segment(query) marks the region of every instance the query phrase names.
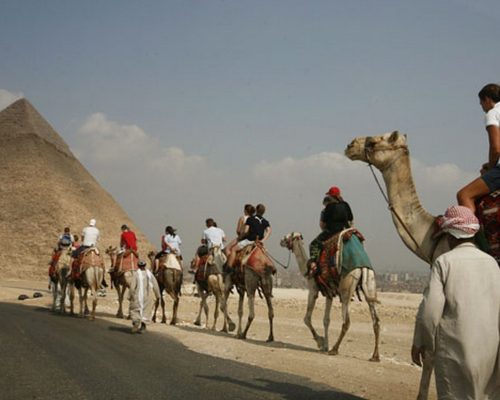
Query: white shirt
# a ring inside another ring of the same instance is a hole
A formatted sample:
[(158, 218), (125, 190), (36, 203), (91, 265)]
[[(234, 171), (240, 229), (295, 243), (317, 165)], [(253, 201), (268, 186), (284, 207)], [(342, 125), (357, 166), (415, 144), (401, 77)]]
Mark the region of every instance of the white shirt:
[(174, 236), (167, 233), (164, 237), (164, 242), (174, 249), (177, 256), (181, 255), (180, 245), (182, 244), (181, 238), (177, 235)]
[(96, 245), (99, 238), (99, 231), (96, 227), (88, 226), (83, 229), (82, 233), (83, 239), (82, 245), (85, 246), (89, 247), (94, 246)]
[(425, 346), (427, 350), (435, 351), (435, 365), (436, 385), (439, 398), (454, 399), (464, 399), (491, 400), (500, 398), (500, 356), (499, 352), (500, 306), (500, 270), (495, 260), (490, 256), (478, 249), (472, 243), (464, 243), (437, 258), (432, 267), (429, 285), (426, 290), (416, 318), (414, 341), (416, 347)]
[(225, 239), (225, 235), (224, 231), (220, 228), (212, 226), (212, 227), (208, 228), (203, 232), (203, 236), (202, 239), (205, 240), (209, 249), (215, 246), (219, 246), (224, 249), (224, 245), (223, 242)]
[(485, 125), (486, 127), (494, 125), (495, 126), (499, 127), (500, 125), (500, 102), (497, 102), (494, 107), (486, 113), (485, 118)]

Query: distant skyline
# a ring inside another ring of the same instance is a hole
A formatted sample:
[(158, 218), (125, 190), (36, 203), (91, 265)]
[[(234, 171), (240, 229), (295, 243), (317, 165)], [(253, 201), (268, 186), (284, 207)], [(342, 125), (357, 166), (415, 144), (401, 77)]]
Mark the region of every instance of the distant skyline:
[(366, 246), (375, 268), (409, 271), (427, 267), (404, 247), (393, 226), (387, 208), (366, 164), (350, 161), (342, 154), (346, 145), (356, 136), (374, 135), (398, 129), (408, 135), (413, 172), (421, 202), (430, 213), (438, 214), (455, 201), (455, 191), (475, 177), (487, 156), (487, 139), (477, 93), (485, 83), (500, 82), (500, 57), (495, 40), (500, 34), (500, 20), (496, 2), (490, 1), (315, 1), (99, 1), (79, 2), (2, 1), (0, 19), (0, 45), (3, 53), (0, 68), (0, 109), (24, 95), (56, 129), (82, 163), (111, 194), (157, 246), (165, 225), (174, 225), (182, 238), (185, 257), (193, 256), (207, 217), (213, 217), (232, 239), (243, 204), (264, 202), (273, 231), (268, 247), (275, 258), (287, 260), (287, 252), (278, 246), (280, 237), (291, 231), (301, 231), (308, 243), (319, 232), (318, 219), (324, 191), (337, 184), (354, 210), (356, 225), (367, 238)]

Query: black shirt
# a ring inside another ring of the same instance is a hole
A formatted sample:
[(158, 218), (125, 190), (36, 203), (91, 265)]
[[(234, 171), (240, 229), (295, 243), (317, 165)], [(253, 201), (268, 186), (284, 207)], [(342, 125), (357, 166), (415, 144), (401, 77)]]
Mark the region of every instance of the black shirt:
[(337, 233), (349, 227), (349, 222), (353, 221), (353, 217), (351, 209), (347, 202), (342, 201), (337, 203), (331, 203), (327, 205), (321, 214), (321, 221), (326, 224), (326, 230), (332, 233)]
[(245, 238), (251, 241), (256, 241), (257, 237), (261, 240), (263, 239), (266, 229), (271, 226), (268, 221), (264, 218), (256, 215), (253, 216), (248, 217), (245, 224), (249, 226), (249, 230)]

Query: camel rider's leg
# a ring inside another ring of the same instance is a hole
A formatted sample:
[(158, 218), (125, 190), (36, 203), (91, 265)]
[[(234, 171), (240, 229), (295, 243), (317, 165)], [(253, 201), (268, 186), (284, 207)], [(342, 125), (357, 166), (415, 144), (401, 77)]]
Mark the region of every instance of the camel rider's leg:
[(310, 258), (308, 262), (308, 267), (310, 272), (315, 273), (319, 273), (319, 268), (317, 268), (317, 264), (322, 250), (323, 250), (323, 242), (332, 236), (331, 232), (324, 230), (310, 243), (309, 250)]

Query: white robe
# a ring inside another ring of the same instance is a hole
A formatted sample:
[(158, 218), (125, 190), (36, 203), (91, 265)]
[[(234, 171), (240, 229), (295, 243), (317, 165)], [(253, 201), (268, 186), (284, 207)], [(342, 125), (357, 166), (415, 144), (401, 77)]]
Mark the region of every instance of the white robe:
[(460, 399), (489, 400), (500, 399), (500, 355), (499, 351), (500, 329), (500, 268), (494, 259), (478, 249), (471, 243), (464, 243), (437, 258), (432, 267), (429, 285), (424, 292), (424, 296), (417, 315), (413, 345), (417, 347), (425, 346), (426, 350), (435, 352), (435, 369), (436, 385), (439, 399)]
[(151, 322), (152, 311), (152, 307), (156, 299), (160, 297), (159, 287), (157, 281), (149, 269), (141, 270), (139, 269), (133, 272), (130, 289), (130, 314), (133, 325), (139, 326), (143, 322), (147, 324)]

